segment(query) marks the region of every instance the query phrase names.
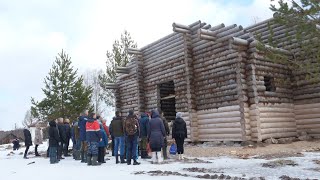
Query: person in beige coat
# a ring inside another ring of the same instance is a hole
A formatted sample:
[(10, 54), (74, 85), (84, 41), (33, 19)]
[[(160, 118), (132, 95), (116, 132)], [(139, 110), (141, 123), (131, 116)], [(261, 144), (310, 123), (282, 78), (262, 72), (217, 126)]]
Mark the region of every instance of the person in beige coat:
[(35, 133), (35, 137), (34, 141), (35, 147), (35, 156), (40, 156), (40, 154), (38, 152), (38, 146), (43, 143), (43, 135), (42, 130), (39, 123), (36, 125)]

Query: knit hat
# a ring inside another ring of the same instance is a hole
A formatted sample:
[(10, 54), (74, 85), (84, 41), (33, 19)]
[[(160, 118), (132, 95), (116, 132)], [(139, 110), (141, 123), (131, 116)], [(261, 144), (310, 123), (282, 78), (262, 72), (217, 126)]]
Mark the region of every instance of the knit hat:
[(176, 118), (181, 118), (182, 117), (182, 113), (181, 112), (177, 112), (176, 114)]

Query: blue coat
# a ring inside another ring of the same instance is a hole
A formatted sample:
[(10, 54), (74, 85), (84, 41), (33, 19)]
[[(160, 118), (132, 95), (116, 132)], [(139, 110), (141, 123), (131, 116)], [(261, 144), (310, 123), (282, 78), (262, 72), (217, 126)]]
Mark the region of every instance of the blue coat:
[(104, 129), (102, 124), (100, 124), (100, 132), (102, 135), (102, 141), (99, 142), (99, 146), (97, 147), (107, 147), (108, 145), (108, 138), (106, 133)]
[(142, 112), (141, 117), (139, 121), (140, 129), (140, 137), (147, 137), (148, 135), (148, 130), (149, 118), (144, 112), (143, 114)]
[(164, 144), (164, 138), (166, 135), (165, 128), (162, 119), (161, 119), (158, 111), (156, 110), (152, 110), (152, 119), (149, 121), (148, 136), (151, 148), (154, 149), (162, 148)]
[(88, 117), (86, 116), (80, 116), (79, 118), (78, 127), (79, 125), (80, 137), (80, 141), (86, 141), (86, 122), (88, 121)]

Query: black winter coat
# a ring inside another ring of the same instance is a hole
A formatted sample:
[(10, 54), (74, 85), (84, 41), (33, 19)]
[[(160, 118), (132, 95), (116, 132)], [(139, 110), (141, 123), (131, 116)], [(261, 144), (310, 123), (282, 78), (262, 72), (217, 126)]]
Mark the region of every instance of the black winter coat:
[(64, 126), (65, 124), (66, 136), (66, 141), (70, 140), (71, 136), (71, 128), (69, 123), (65, 123)]
[(181, 118), (176, 118), (174, 122), (173, 121), (172, 134), (172, 138), (187, 138), (187, 130), (185, 121)]
[(32, 139), (30, 131), (27, 129), (25, 129), (23, 130), (24, 134), (25, 142), (25, 146), (32, 146)]
[(65, 125), (62, 123), (58, 123), (58, 129), (60, 137), (60, 142), (65, 143), (67, 142), (67, 138), (66, 129)]
[(58, 131), (56, 127), (56, 122), (54, 121), (50, 121), (49, 124), (50, 125), (48, 133), (49, 135), (49, 147), (58, 147), (59, 141), (60, 141), (60, 137)]

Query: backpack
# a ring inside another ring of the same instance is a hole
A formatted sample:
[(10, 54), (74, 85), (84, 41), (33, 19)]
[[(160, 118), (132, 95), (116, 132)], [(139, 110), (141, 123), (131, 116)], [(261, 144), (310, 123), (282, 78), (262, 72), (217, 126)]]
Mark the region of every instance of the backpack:
[(125, 128), (127, 135), (134, 135), (137, 131), (137, 121), (135, 117), (127, 117), (127, 119), (125, 121)]

